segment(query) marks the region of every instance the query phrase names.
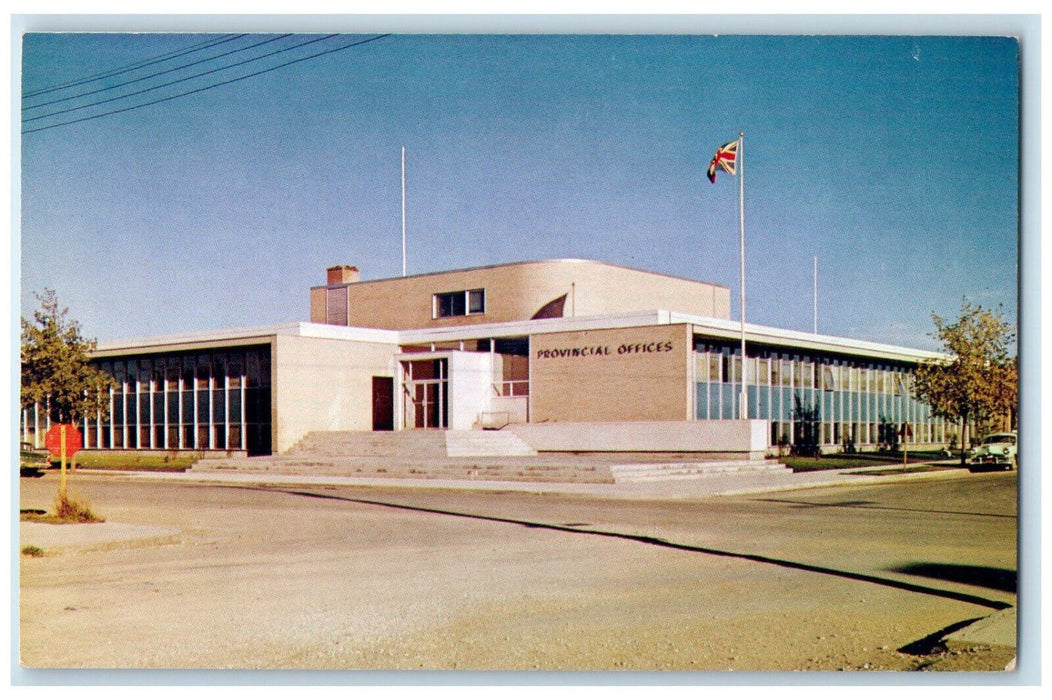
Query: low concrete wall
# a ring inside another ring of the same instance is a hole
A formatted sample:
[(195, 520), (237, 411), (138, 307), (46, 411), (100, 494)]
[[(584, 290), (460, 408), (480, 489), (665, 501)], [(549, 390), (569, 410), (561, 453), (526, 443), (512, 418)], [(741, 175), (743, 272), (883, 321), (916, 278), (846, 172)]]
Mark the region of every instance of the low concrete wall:
[(485, 413), (494, 414), (502, 414), (506, 419), (503, 423), (519, 424), (523, 424), (527, 422), (528, 412), (528, 398), (521, 396), (516, 396), (512, 397), (491, 397), (489, 408)]
[(589, 422), (538, 423), (510, 425), (505, 429), (513, 432), (539, 452), (686, 452), (736, 454), (749, 459), (763, 458), (767, 448), (769, 424), (766, 420), (703, 420), (695, 421)]

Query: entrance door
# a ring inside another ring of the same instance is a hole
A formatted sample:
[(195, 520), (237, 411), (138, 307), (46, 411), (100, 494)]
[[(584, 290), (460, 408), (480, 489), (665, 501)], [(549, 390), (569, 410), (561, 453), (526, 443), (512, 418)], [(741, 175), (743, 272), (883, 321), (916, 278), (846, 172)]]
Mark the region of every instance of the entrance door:
[(394, 377), (373, 376), (372, 381), (372, 387), (373, 431), (390, 431), (394, 429), (394, 416), (393, 412), (394, 406)]
[(403, 362), (404, 375), (403, 394), (405, 414), (405, 427), (421, 429), (435, 428), (444, 429), (448, 426), (448, 359), (442, 358), (431, 360), (416, 360)]

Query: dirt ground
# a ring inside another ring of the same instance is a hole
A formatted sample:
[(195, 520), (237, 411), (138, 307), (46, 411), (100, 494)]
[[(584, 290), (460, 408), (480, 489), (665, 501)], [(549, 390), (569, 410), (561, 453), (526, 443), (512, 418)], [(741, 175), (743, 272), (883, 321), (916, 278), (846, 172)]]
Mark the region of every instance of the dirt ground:
[[(45, 549), (43, 557), (22, 557), (20, 571), (20, 660), (26, 668), (718, 671), (881, 670), (1002, 671), (1015, 655), (1013, 648), (981, 646), (948, 652), (939, 645), (940, 633), (1015, 602), (1015, 476), (974, 475), (917, 484), (828, 489), (688, 502), (607, 501), (577, 496), (368, 488), (256, 488), (140, 483), (105, 477), (79, 477), (75, 488), (108, 522), (160, 528), (147, 538)], [(55, 486), (48, 479), (22, 480), (22, 508), (48, 508)]]

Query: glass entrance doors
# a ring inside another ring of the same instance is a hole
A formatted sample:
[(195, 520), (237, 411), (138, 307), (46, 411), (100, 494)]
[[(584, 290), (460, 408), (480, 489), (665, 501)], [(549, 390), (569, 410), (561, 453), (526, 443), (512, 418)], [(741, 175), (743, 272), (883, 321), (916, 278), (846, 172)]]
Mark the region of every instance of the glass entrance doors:
[(424, 360), (403, 361), (403, 388), (404, 426), (408, 428), (425, 429), (444, 429), (448, 427), (449, 420), (448, 405), (448, 358)]

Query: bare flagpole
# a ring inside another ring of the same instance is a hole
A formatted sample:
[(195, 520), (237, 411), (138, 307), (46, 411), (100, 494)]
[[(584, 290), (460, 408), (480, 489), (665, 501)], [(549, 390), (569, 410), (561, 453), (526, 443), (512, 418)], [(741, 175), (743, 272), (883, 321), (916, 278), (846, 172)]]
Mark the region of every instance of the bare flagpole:
[(739, 179), (740, 250), (740, 272), (741, 276), (740, 285), (741, 353), (742, 380), (740, 402), (740, 419), (745, 421), (748, 417), (747, 402), (748, 395), (747, 391), (748, 379), (745, 342), (745, 259), (744, 224), (744, 133), (740, 132), (736, 157)]
[(817, 301), (817, 283), (818, 279), (817, 264), (817, 258), (815, 255), (814, 260), (813, 303), (813, 312), (814, 316), (813, 329), (814, 334), (817, 334), (818, 306)]
[(404, 146), (401, 149), (401, 174), (402, 196), (402, 275), (404, 278), (407, 274), (406, 255), (406, 180), (405, 157), (406, 150)]

